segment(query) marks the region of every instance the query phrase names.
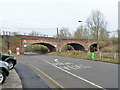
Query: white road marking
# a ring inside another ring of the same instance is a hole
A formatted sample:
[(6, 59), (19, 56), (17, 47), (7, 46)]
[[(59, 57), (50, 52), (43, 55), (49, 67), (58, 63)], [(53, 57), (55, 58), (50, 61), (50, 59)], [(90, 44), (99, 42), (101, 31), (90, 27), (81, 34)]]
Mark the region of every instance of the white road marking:
[(107, 90), (102, 87), (94, 83), (83, 78), (72, 73), (57, 66), (52, 64), (52, 63), (46, 61), (41, 59), (43, 61), (59, 69), (75, 77), (88, 83), (92, 85), (102, 89), (105, 90)]
[(62, 68), (69, 70), (71, 70), (65, 66)]
[(87, 66), (80, 64), (74, 65), (74, 64), (69, 62), (65, 63), (58, 62), (60, 61), (58, 59), (54, 59), (54, 62), (56, 63), (51, 63), (57, 66), (68, 70), (72, 69), (76, 70), (81, 69), (91, 68), (91, 66)]
[(59, 62), (58, 59), (54, 59), (55, 62)]

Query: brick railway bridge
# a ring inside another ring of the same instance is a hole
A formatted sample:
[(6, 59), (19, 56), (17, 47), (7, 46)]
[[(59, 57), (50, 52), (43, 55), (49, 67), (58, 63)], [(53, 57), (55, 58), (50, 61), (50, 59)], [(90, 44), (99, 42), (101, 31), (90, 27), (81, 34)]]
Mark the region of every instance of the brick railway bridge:
[(84, 51), (88, 51), (90, 47), (97, 48), (97, 42), (92, 40), (89, 41), (89, 44), (87, 39), (78, 39), (80, 40), (72, 39), (59, 39), (61, 38), (57, 39), (59, 38), (48, 37), (44, 37), (32, 36), (22, 35), (18, 35), (18, 37), (22, 37), (22, 38), (27, 40), (27, 45), (29, 46), (30, 45), (34, 45), (38, 44), (46, 46), (50, 51), (50, 52), (54, 52), (58, 50), (61, 52), (61, 50), (65, 45), (69, 45), (73, 47), (75, 51), (76, 50), (79, 51), (80, 50)]

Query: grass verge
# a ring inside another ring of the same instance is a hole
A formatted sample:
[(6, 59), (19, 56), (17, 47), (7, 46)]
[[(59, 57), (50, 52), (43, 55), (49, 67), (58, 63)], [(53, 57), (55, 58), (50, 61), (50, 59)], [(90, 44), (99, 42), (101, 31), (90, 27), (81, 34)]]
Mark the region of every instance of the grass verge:
[(94, 61), (100, 61), (107, 62), (120, 64), (120, 61), (118, 60), (110, 59), (102, 58), (100, 59), (96, 57), (97, 58), (93, 59), (87, 55), (83, 54), (85, 55), (79, 54), (80, 55), (66, 53), (60, 53), (56, 52), (52, 52), (48, 54), (50, 55), (54, 55), (61, 56), (65, 56), (79, 58), (86, 59)]

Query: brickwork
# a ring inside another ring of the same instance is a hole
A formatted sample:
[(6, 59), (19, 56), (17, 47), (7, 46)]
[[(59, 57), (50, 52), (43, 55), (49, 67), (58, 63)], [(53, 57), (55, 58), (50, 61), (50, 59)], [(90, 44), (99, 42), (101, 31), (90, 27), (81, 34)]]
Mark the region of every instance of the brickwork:
[(27, 40), (27, 42), (32, 44), (33, 43), (41, 43), (39, 42), (43, 43), (47, 43), (55, 47), (56, 47), (58, 44), (60, 49), (66, 45), (70, 43), (76, 43), (82, 45), (87, 52), (88, 48), (89, 47), (93, 44), (96, 44), (96, 41), (90, 40), (90, 44), (88, 44), (88, 40), (87, 39), (85, 40), (81, 39), (83, 40), (68, 39), (60, 39), (49, 37), (42, 37), (32, 36), (28, 36), (22, 35), (20, 36), (19, 34), (19, 37), (23, 37), (22, 38)]

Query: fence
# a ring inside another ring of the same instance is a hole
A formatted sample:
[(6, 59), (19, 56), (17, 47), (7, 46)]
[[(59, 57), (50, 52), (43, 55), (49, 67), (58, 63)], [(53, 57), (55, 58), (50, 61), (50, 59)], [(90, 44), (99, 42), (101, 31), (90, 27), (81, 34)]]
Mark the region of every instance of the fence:
[[(119, 60), (118, 57), (118, 52), (99, 52), (101, 53), (95, 52), (95, 58), (99, 59), (97, 58), (102, 59), (108, 59)], [(88, 56), (88, 52), (76, 51), (68, 51), (65, 53), (71, 54), (84, 56)], [(90, 54), (90, 58), (92, 55), (92, 51)]]

